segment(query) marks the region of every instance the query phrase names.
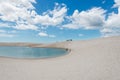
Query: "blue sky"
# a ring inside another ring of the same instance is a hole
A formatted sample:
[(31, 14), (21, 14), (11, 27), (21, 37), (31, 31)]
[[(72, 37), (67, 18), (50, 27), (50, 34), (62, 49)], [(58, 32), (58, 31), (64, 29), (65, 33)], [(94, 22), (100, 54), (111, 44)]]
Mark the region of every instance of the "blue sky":
[(0, 0), (0, 42), (27, 42), (44, 43), (60, 41), (64, 41), (68, 39), (79, 40), (85, 40), (103, 37), (118, 36), (120, 35), (120, 21), (119, 23), (120, 17), (120, 0), (12, 0), (14, 1), (8, 0)]

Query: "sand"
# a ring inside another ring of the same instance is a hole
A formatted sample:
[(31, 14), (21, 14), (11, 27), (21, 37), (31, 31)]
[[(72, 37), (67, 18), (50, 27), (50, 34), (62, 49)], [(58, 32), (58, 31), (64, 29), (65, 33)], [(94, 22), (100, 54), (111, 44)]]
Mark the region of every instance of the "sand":
[(0, 60), (0, 80), (120, 80), (120, 36), (116, 37), (115, 37), (96, 39), (92, 40), (80, 41), (69, 41), (50, 44), (40, 45), (33, 45), (33, 47), (54, 47), (67, 48), (71, 49), (71, 52), (67, 55), (62, 56), (60, 57), (44, 59), (34, 59), (30, 60), (24, 59), (19, 59), (5, 58), (1, 57)]

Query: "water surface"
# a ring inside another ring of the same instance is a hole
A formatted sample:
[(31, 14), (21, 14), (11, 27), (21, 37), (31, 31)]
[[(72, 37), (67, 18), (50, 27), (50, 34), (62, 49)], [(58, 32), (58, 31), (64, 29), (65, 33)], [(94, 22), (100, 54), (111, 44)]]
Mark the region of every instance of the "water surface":
[(19, 58), (46, 58), (55, 57), (67, 54), (67, 50), (66, 49), (56, 48), (40, 48), (26, 47), (18, 47), (4, 46), (0, 46), (0, 56), (4, 57)]

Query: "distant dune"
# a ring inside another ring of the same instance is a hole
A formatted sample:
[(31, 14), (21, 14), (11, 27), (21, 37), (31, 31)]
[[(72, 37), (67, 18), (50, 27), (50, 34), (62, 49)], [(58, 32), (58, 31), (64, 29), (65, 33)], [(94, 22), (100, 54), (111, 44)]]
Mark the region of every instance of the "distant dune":
[[(0, 80), (120, 80), (120, 36), (116, 36), (118, 37), (101, 38), (99, 39), (80, 41), (68, 41), (55, 43), (49, 44), (27, 44), (25, 43), (19, 44), (21, 46), (41, 47), (48, 47), (67, 48), (71, 50), (71, 52), (67, 55), (63, 56), (54, 58), (42, 59), (33, 59), (35, 60), (21, 59), (3, 58), (2, 56), (0, 59)], [(6, 46), (9, 43), (0, 43), (1, 47), (2, 45)], [(18, 45), (16, 42), (14, 45)], [(12, 45), (13, 44), (9, 44), (10, 45)]]
[(39, 46), (43, 44), (38, 43), (40, 44), (34, 43), (24, 43), (20, 42), (18, 43), (14, 42), (16, 43), (12, 42), (13, 43), (9, 42), (0, 42), (0, 46), (29, 46), (30, 47), (39, 45)]

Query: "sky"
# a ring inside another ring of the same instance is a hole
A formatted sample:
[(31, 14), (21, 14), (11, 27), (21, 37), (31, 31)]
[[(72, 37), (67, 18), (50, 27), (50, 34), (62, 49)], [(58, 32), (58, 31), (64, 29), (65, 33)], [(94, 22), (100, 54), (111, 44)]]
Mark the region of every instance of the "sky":
[(120, 0), (0, 0), (0, 42), (24, 42), (43, 43), (57, 42), (64, 41), (69, 39), (78, 40), (86, 40), (104, 37), (119, 36), (120, 36)]

